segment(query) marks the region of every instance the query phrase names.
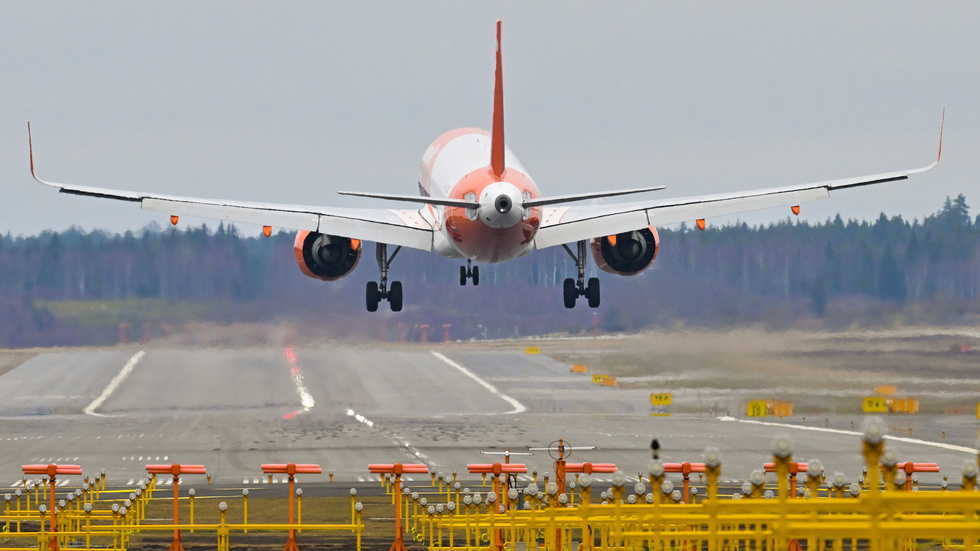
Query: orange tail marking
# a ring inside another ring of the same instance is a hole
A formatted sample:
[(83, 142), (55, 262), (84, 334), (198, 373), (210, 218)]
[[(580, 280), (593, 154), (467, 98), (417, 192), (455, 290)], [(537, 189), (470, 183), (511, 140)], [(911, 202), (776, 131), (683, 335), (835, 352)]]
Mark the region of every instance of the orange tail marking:
[(491, 149), (491, 170), (496, 178), (500, 179), (504, 171), (504, 126), (501, 44), (501, 21), (497, 20), (497, 43), (494, 100)]

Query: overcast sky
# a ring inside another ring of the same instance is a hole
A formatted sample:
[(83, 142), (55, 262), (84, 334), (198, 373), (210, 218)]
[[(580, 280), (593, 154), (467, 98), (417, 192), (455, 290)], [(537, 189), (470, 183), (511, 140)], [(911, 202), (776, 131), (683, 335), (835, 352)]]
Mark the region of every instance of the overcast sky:
[[(803, 217), (818, 222), (839, 211), (845, 218), (874, 219), (880, 212), (919, 219), (938, 210), (947, 195), (965, 194), (970, 205), (980, 206), (980, 2), (556, 2), (495, 4), (467, 2), (105, 2), (3, 2), (0, 12), (0, 231), (23, 235), (75, 226), (121, 231), (168, 221), (164, 214), (143, 212), (134, 204), (63, 195), (30, 179), (26, 122), (32, 121), (38, 173), (53, 181), (175, 194), (297, 204), (377, 207), (376, 201), (337, 197), (339, 189), (416, 194), (419, 159), (430, 141), (453, 127), (490, 125), (495, 21), (502, 18), (507, 140), (546, 196), (651, 185), (667, 185), (666, 196), (691, 195), (815, 181), (921, 167), (935, 159), (942, 107), (947, 110), (942, 164), (906, 182), (835, 193), (829, 201), (803, 206)], [(748, 216), (749, 223), (768, 222), (790, 215), (782, 209)]]

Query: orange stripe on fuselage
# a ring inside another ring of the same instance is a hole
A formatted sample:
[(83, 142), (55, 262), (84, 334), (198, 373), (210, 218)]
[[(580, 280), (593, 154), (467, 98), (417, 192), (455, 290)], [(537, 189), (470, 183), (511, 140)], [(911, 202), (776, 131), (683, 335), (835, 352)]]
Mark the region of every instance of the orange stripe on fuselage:
[[(467, 215), (467, 209), (447, 206), (444, 210), (444, 222), (445, 232), (450, 238), (455, 246), (465, 257), (481, 262), (494, 263), (512, 259), (524, 254), (530, 249), (541, 219), (541, 207), (531, 208), (526, 219), (509, 228), (503, 229), (491, 228), (478, 219), (472, 221)], [(467, 194), (472, 193), (479, 198), (485, 187), (499, 180), (489, 166), (469, 173), (451, 189), (450, 198), (464, 199)], [(500, 179), (517, 187), (522, 193), (527, 192), (530, 198), (537, 198), (541, 196), (533, 182), (520, 171), (505, 169)]]

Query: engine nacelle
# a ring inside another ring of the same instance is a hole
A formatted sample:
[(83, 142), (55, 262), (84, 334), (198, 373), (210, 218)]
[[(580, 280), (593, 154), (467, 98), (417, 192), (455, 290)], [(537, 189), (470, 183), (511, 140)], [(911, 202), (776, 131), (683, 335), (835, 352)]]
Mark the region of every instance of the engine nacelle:
[(659, 245), (659, 236), (655, 227), (649, 226), (640, 230), (622, 233), (612, 236), (596, 238), (591, 241), (591, 251), (597, 266), (600, 270), (621, 275), (636, 275), (649, 267), (657, 256)]
[(362, 248), (359, 240), (329, 235), (308, 231), (299, 231), (296, 236), (294, 244), (294, 251), (297, 263), (301, 271), (307, 276), (327, 281), (339, 280), (349, 274), (359, 262)]

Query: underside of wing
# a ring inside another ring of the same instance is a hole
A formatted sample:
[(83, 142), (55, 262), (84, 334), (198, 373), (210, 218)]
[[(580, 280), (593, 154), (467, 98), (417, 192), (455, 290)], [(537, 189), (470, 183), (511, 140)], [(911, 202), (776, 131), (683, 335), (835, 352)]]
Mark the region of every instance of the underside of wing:
[(589, 206), (574, 206), (546, 209), (535, 239), (537, 249), (640, 229), (652, 225), (665, 225), (776, 207), (793, 206), (828, 198), (831, 191), (906, 179), (911, 175), (935, 167), (935, 162), (928, 166), (918, 169), (800, 185), (652, 201)]
[(36, 175), (31, 145), (31, 169), (33, 177), (43, 184), (56, 188), (62, 193), (139, 203), (144, 210), (161, 212), (173, 216), (195, 216), (295, 230), (302, 230), (429, 251), (433, 242), (433, 227), (418, 210), (339, 208), (236, 201), (174, 196), (50, 182), (41, 179)]
[(908, 179), (912, 175), (924, 172), (936, 166), (941, 158), (945, 109), (943, 111), (939, 140), (938, 153), (934, 162), (922, 168), (799, 185), (759, 189), (750, 191), (687, 197), (648, 202), (638, 202), (593, 206), (544, 207), (542, 221), (535, 238), (535, 248), (543, 248), (638, 230), (651, 226), (697, 221), (700, 226), (706, 218), (736, 214), (748, 211), (789, 206), (796, 212), (800, 204), (828, 198), (832, 191)]

